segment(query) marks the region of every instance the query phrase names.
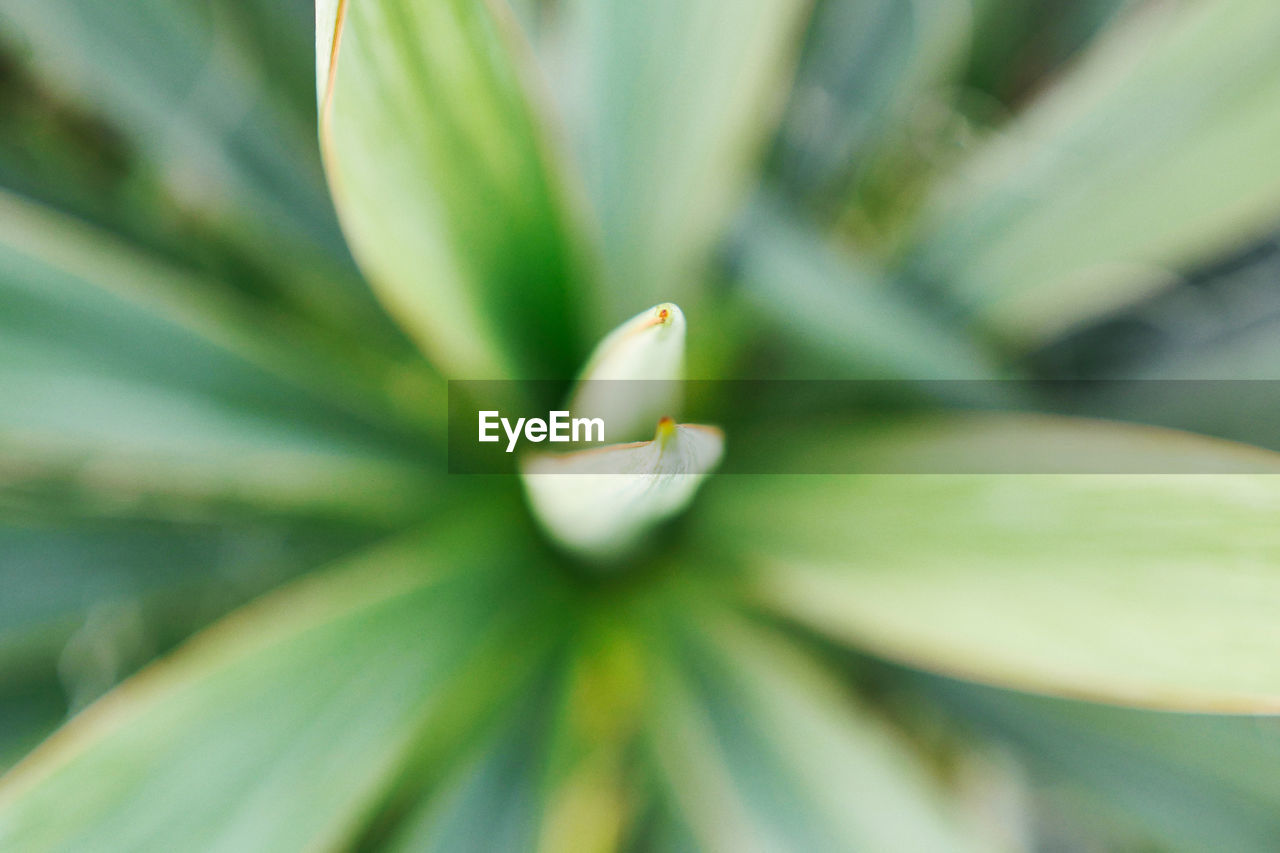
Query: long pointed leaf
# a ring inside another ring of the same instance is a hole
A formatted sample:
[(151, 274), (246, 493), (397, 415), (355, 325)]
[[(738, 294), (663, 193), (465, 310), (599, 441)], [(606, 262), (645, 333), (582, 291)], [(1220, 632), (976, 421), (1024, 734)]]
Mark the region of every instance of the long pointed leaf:
[(690, 310), (697, 301), (697, 278), (708, 252), (748, 188), (751, 167), (777, 116), (807, 5), (803, 0), (659, 0), (641, 3), (618, 0), (575, 0), (567, 5), (564, 39), (574, 67), (574, 85), (586, 88), (568, 106), (591, 198), (600, 218), (610, 285), (602, 330), (653, 303), (674, 299)]
[(420, 476), (409, 467), (392, 467), (398, 430), (382, 426), (396, 419), (386, 392), (363, 374), (363, 363), (349, 364), (288, 322), (268, 315), (266, 320), (182, 273), (96, 230), (20, 200), (0, 195), (6, 229), (0, 240), (0, 483), (71, 477), (92, 488), (137, 495), (153, 493), (334, 506), (332, 483), (349, 477), (363, 482), (355, 497), (389, 497)]
[[(1280, 597), (1280, 477), (1269, 473), (1185, 474), (994, 474), (818, 475), (740, 478), (706, 496), (709, 534), (727, 538), (758, 569), (761, 601), (835, 637), (908, 664), (984, 682), (1116, 703), (1175, 709), (1255, 713), (1280, 709), (1280, 669), (1274, 654), (1280, 631), (1271, 611)], [(1044, 419), (1019, 422), (1002, 452), (1012, 452), (1016, 436), (1051, 435), (1065, 453), (1113, 454), (1123, 464), (1199, 458), (1213, 471), (1232, 470), (1233, 459), (1253, 459), (1250, 470), (1280, 469), (1280, 458), (1261, 451), (1243, 458), (1229, 444), (1153, 429), (1111, 430), (1101, 424)], [(790, 452), (881, 455), (927, 451), (942, 437), (973, 435), (971, 426), (961, 420), (938, 432), (796, 434)], [(988, 435), (993, 427), (987, 420), (977, 434)]]
[(544, 600), (517, 579), (535, 576), (496, 549), (474, 549), (478, 527), (462, 523), (447, 537), (415, 537), (370, 554), (345, 571), (312, 579), (252, 606), (198, 638), (169, 660), (143, 673), (82, 714), (0, 782), (0, 847), (33, 851), (63, 849), (132, 850), (142, 849), (297, 850), (331, 847), (359, 829), (420, 733), (438, 713), (464, 724), (471, 716), (450, 703), (481, 702), (545, 652), (555, 633), (537, 621)]
[(702, 849), (718, 851), (870, 849), (932, 851), (974, 849), (958, 821), (942, 805), (941, 791), (918, 758), (883, 725), (860, 710), (815, 666), (780, 641), (746, 625), (703, 613), (696, 628), (677, 627), (667, 661), (657, 662), (650, 708), (651, 736), (660, 778)]
[(329, 178), (344, 228), (357, 258), (384, 301), (441, 368), (454, 378), (568, 378), (575, 373), (582, 343), (577, 320), (583, 273), (562, 176), (549, 144), (543, 118), (530, 98), (523, 46), (505, 5), (498, 2), (364, 0), (317, 5), (317, 73), (322, 105), (321, 134)]
[[(284, 19), (303, 11), (292, 4), (225, 2), (192, 3), (143, 0), (125, 5), (79, 0), (53, 4), (32, 0), (13, 0), (0, 24), (27, 48), (38, 87), (104, 125), (114, 156), (104, 157), (105, 171), (128, 169), (128, 186), (107, 186), (83, 177), (86, 157), (98, 157), (102, 143), (70, 139), (77, 147), (66, 168), (44, 168), (34, 182), (29, 161), (41, 159), (50, 140), (22, 138), (20, 125), (6, 141), (23, 153), (12, 176), (24, 189), (48, 201), (67, 202), (80, 214), (202, 262), (232, 255), (232, 269), (250, 267), (286, 298), (350, 333), (378, 319), (372, 298), (350, 263), (326, 194), (314, 134), (312, 103), (294, 98), (300, 67), (286, 68), (308, 45), (304, 30)], [(255, 38), (271, 41), (267, 51)]]
[(1280, 8), (1268, 0), (1229, 0), (1225, 2), (1154, 7), (1106, 39), (1091, 55), (982, 153), (936, 201), (928, 216), (917, 274), (950, 287), (977, 316), (1021, 344), (1035, 343), (1073, 324), (1134, 299), (1166, 281), (1168, 269), (1191, 263), (1257, 236), (1280, 216), (1280, 173), (1273, 156), (1280, 143), (1280, 54), (1273, 48), (1280, 35)]
[(795, 224), (796, 210), (783, 207), (775, 200), (762, 198), (745, 218), (734, 245), (740, 288), (771, 330), (786, 337), (798, 351), (818, 357), (825, 376), (846, 378), (965, 379), (986, 378), (999, 375), (993, 357), (955, 326), (932, 314), (888, 276), (845, 255), (814, 229)]
[(1280, 835), (1280, 780), (1274, 770), (1280, 755), (1280, 720), (1275, 717), (1230, 717), (1146, 712), (1021, 694), (929, 678), (928, 696), (987, 736), (1013, 745), (1021, 754), (1046, 801), (1057, 804), (1069, 820), (1122, 829), (1129, 846), (1188, 851), (1233, 850), (1242, 853), (1268, 853)]

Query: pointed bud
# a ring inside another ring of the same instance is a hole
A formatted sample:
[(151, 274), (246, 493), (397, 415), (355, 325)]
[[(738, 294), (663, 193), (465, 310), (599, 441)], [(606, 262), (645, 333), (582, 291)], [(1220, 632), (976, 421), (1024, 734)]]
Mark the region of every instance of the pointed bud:
[(540, 454), (527, 457), (522, 466), (522, 478), (533, 512), (553, 538), (566, 548), (590, 559), (603, 560), (614, 558), (628, 550), (652, 527), (678, 513), (689, 504), (704, 476), (716, 467), (723, 453), (724, 434), (717, 428), (698, 425), (678, 425), (670, 418), (662, 418), (652, 441), (623, 444), (562, 455)]
[(679, 417), (682, 400), (680, 382), (683, 378), (686, 322), (681, 310), (673, 303), (663, 303), (636, 315), (605, 337), (589, 359), (571, 398), (569, 409), (575, 417), (601, 417), (607, 425), (611, 439), (628, 440), (646, 437), (654, 422), (663, 417)]

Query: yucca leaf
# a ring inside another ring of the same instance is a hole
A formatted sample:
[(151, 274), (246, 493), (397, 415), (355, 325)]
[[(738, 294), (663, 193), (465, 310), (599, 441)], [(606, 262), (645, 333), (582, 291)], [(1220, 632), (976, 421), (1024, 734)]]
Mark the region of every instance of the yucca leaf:
[(84, 712), (0, 781), (0, 845), (8, 849), (210, 849), (278, 851), (329, 848), (357, 834), (425, 728), (435, 719), (453, 720), (457, 731), (430, 730), (431, 738), (459, 737), (482, 709), (527, 673), (555, 641), (554, 623), (545, 623), (546, 603), (531, 582), (536, 576), (497, 549), (476, 549), (476, 524), (464, 521), (446, 535), (415, 536), (368, 554), (347, 568), (292, 586), (230, 618)]
[(9, 522), (0, 526), (0, 590), (0, 700), (0, 774), (66, 719), (68, 712), (78, 710), (199, 627), (299, 572), (324, 564), (370, 540), (375, 532), (355, 526), (264, 519), (228, 518), (216, 522), (163, 522), (74, 517), (71, 499), (56, 503), (56, 521), (4, 506)]
[(33, 748), (60, 724), (65, 714), (65, 697), (62, 687), (51, 672), (47, 671), (40, 676), (24, 680), (15, 684), (11, 681), (0, 687), (0, 773), (1, 773)]
[(724, 614), (699, 610), (696, 625), (673, 623), (653, 646), (662, 655), (654, 661), (647, 733), (661, 783), (702, 850), (909, 850), (930, 851), (979, 849), (943, 804), (942, 791), (917, 756), (884, 725), (857, 707), (823, 671), (778, 638)]
[[(322, 341), (283, 318), (255, 313), (190, 276), (92, 228), (20, 200), (0, 194), (6, 227), (0, 237), (0, 389), (0, 470), (9, 484), (69, 476), (92, 490), (115, 490), (133, 496), (152, 493), (336, 506), (371, 497), (377, 505), (420, 478), (395, 450), (398, 417), (380, 385), (396, 374), (378, 359), (344, 362)], [(362, 483), (354, 501), (333, 501), (332, 483), (350, 477)]]
[(1267, 0), (1231, 0), (1221, 2), (1148, 8), (1097, 44), (1088, 57), (975, 158), (935, 200), (925, 218), (920, 253), (912, 260), (915, 275), (949, 287), (978, 318), (1020, 344), (1034, 344), (1078, 322), (1128, 302), (1166, 282), (1169, 270), (1226, 250), (1271, 226), (1280, 212), (1280, 175), (1272, 155), (1280, 144), (1280, 113), (1272, 107), (1280, 95), (1280, 56), (1273, 48), (1280, 35), (1280, 8)]
[(816, 361), (825, 376), (847, 378), (932, 379), (979, 379), (999, 375), (993, 354), (984, 352), (980, 344), (940, 315), (934, 315), (889, 277), (833, 246), (822, 234), (796, 220), (798, 211), (776, 199), (761, 196), (744, 219), (733, 243), (739, 287), (770, 332), (784, 337), (794, 350)]
[(623, 755), (634, 733), (628, 707), (640, 686), (627, 678), (636, 676), (631, 646), (599, 641), (612, 633), (607, 628), (585, 643), (587, 632), (577, 631), (572, 655), (558, 655), (510, 704), (497, 711), (498, 721), (438, 784), (431, 785), (408, 815), (389, 833), (388, 849), (405, 853), (504, 850), (550, 853), (566, 850), (601, 853), (620, 849), (623, 824), (634, 815), (629, 797), (632, 780), (623, 778)]
[(693, 309), (706, 255), (749, 186), (751, 169), (780, 109), (807, 6), (802, 0), (658, 0), (649, 2), (574, 0), (566, 5), (563, 40), (574, 79), (567, 105), (589, 192), (600, 221), (609, 282), (606, 310), (597, 332), (654, 303), (671, 300)]
[[(6, 223), (0, 247), (29, 259), (30, 264), (17, 264), (7, 273), (12, 287), (36, 275), (63, 276), (76, 280), (75, 291), (64, 298), (65, 311), (93, 310), (104, 293), (123, 301), (140, 314), (154, 314), (192, 336), (227, 350), (265, 372), (282, 377), (331, 403), (374, 418), (424, 419), (443, 398), (443, 383), (424, 368), (385, 357), (379, 349), (351, 350), (288, 313), (228, 293), (208, 276), (197, 274), (106, 230), (86, 225), (77, 219), (0, 190), (0, 211)], [(390, 401), (390, 387), (415, 402)]]
[[(4, 508), (10, 520), (0, 527), (0, 550), (6, 555), (0, 570), (0, 586), (7, 591), (0, 605), (0, 676), (9, 676), (45, 653), (57, 654), (71, 633), (81, 627), (89, 610), (99, 603), (108, 607), (124, 604), (139, 611), (173, 611), (183, 614), (174, 621), (204, 622), (301, 570), (321, 564), (368, 540), (374, 533), (361, 527), (260, 518), (228, 518), (217, 521), (168, 522), (74, 517), (69, 502), (59, 507), (60, 516), (53, 520)], [(156, 635), (149, 640), (165, 645), (168, 639)]]
[(535, 850), (540, 819), (537, 772), (543, 744), (536, 729), (525, 720), (517, 719), (468, 759), (454, 778), (449, 779), (416, 813), (411, 815), (384, 849), (409, 853), (472, 851), (479, 853), (495, 849)]
[[(280, 217), (281, 234), (291, 227), (317, 241), (335, 235), (323, 201), (323, 188), (315, 159), (297, 156), (309, 134), (307, 115), (280, 108), (294, 106), (271, 90), (274, 81), (259, 67), (239, 28), (244, 22), (221, 4), (166, 3), (143, 0), (127, 8), (82, 0), (50, 5), (33, 0), (16, 0), (6, 6), (6, 22), (29, 46), (36, 69), (70, 96), (85, 101), (109, 116), (113, 127), (149, 153), (159, 165), (175, 168), (174, 179), (197, 177), (175, 173), (180, 163), (199, 170), (199, 179), (209, 182), (203, 202), (211, 207), (220, 199), (241, 206), (239, 213), (252, 215), (255, 210)], [(112, 67), (112, 74), (99, 73), (102, 67)]]
[(562, 675), (563, 661), (559, 656), (510, 704), (500, 709), (498, 723), (464, 754), (453, 769), (427, 791), (390, 833), (384, 849), (406, 853), (505, 850), (536, 850), (544, 824), (548, 793), (545, 781), (556, 692)]
[(875, 158), (922, 106), (922, 96), (958, 62), (970, 32), (971, 4), (966, 0), (827, 0), (816, 3), (798, 73), (778, 141), (777, 166), (781, 178), (792, 190), (819, 203), (831, 203), (874, 164)]
[(583, 352), (579, 326), (583, 281), (579, 244), (560, 167), (530, 89), (524, 44), (503, 2), (362, 0), (317, 5), (317, 68), (321, 107), (321, 139), (331, 186), (344, 228), (358, 261), (389, 308), (445, 373), (453, 378), (569, 378)]
[(1111, 828), (1132, 847), (1184, 851), (1233, 850), (1242, 853), (1267, 853), (1280, 835), (1280, 783), (1273, 769), (1280, 754), (1280, 719), (1271, 716), (1253, 717), (1155, 713), (1026, 695), (947, 680), (929, 679), (926, 685), (928, 696), (981, 735), (1012, 745), (1026, 763), (1042, 797), (1070, 821), (1085, 821), (1103, 830)]
[(649, 793), (646, 785), (638, 780), (635, 744), (646, 681), (636, 635), (614, 609), (606, 605), (575, 626), (572, 657), (560, 683), (549, 731), (546, 768), (542, 781), (544, 816), (538, 841), (539, 853), (570, 849), (604, 852), (630, 848), (627, 840)]
[(804, 471), (828, 458), (844, 472), (859, 459), (900, 471), (909, 459), (933, 466), (957, 464), (957, 454), (976, 449), (988, 463), (1017, 458), (1022, 440), (1057, 449), (1052, 462), (1075, 459), (1100, 470), (1202, 470), (1207, 473), (995, 474), (971, 473), (742, 477), (708, 495), (702, 510), (712, 532), (746, 551), (748, 564), (756, 568), (762, 603), (838, 638), (900, 662), (977, 681), (1121, 704), (1176, 709), (1255, 713), (1280, 709), (1280, 672), (1271, 653), (1280, 636), (1270, 605), (1280, 598), (1279, 478), (1280, 458), (1264, 451), (1242, 452), (1229, 444), (1150, 428), (1040, 418), (997, 417), (912, 429), (792, 435), (777, 454), (809, 454)]
[[(122, 148), (130, 182), (128, 190), (105, 198), (104, 188), (73, 183), (78, 172), (46, 168), (34, 184), (19, 166), (15, 178), (46, 201), (73, 200), (79, 214), (93, 216), (99, 223), (189, 256), (233, 256), (236, 270), (248, 264), (269, 278), (271, 287), (330, 322), (349, 328), (378, 316), (366, 289), (352, 269), (326, 194), (314, 140), (314, 116), (309, 102), (293, 100), (280, 81), (291, 86), (298, 73), (279, 69), (309, 43), (301, 29), (292, 41), (277, 30), (269, 56), (259, 55), (247, 3), (139, 2), (123, 5), (81, 0), (50, 4), (34, 0), (8, 2), (0, 26), (29, 53), (31, 68), (46, 91), (105, 127), (106, 142)], [(15, 126), (11, 144), (42, 151)], [(71, 141), (97, 156), (103, 141)], [(255, 21), (289, 14), (276, 3)]]
[(1015, 105), (1050, 82), (1053, 74), (1060, 72), (1125, 11), (1139, 5), (1129, 0), (1091, 0), (1049, 8), (1034, 0), (973, 0), (972, 7), (972, 38), (961, 85), (997, 99), (1004, 107)]

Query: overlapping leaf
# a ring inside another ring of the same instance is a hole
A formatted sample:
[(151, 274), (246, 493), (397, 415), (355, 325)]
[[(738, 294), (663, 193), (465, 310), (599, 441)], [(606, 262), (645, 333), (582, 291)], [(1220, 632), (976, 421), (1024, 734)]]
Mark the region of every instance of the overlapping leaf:
[(645, 3), (574, 1), (567, 4), (564, 42), (574, 77), (564, 96), (590, 196), (599, 219), (610, 286), (604, 295), (606, 312), (596, 328), (599, 332), (650, 304), (671, 298), (690, 310), (697, 303), (698, 280), (708, 252), (750, 184), (751, 168), (779, 110), (807, 6), (802, 0), (659, 0)]
[[(46, 200), (68, 202), (107, 225), (190, 256), (231, 254), (253, 265), (287, 298), (348, 328), (376, 321), (377, 314), (342, 245), (324, 188), (314, 145), (310, 104), (291, 99), (308, 40), (283, 34), (304, 22), (299, 9), (280, 3), (172, 3), (144, 0), (126, 5), (77, 0), (60, 3), (19, 0), (7, 4), (1, 26), (29, 58), (44, 97), (66, 100), (104, 126), (104, 139), (71, 139), (80, 146), (68, 168), (45, 168), (32, 175), (29, 163), (63, 140), (43, 138), (38, 146), (18, 136), (23, 126), (16, 124), (4, 142), (33, 149), (9, 170), (19, 187)], [(131, 186), (109, 194), (82, 175), (96, 166), (110, 165), (122, 141)], [(271, 50), (264, 54), (254, 38), (271, 39)], [(85, 165), (86, 150), (103, 162)]]
[(879, 722), (856, 707), (816, 666), (774, 637), (724, 616), (701, 612), (696, 626), (672, 624), (665, 643), (666, 659), (654, 662), (649, 734), (661, 782), (698, 849), (714, 851), (877, 849), (934, 851), (976, 849), (974, 837), (943, 807), (941, 790), (908, 747)]
[(1034, 438), (1092, 466), (1129, 465), (1131, 471), (1190, 470), (1193, 460), (1207, 473), (994, 474), (962, 473), (734, 478), (707, 496), (708, 521), (758, 569), (762, 602), (838, 638), (910, 664), (988, 683), (1138, 706), (1235, 712), (1273, 711), (1280, 708), (1280, 671), (1271, 652), (1280, 637), (1270, 606), (1280, 595), (1280, 537), (1273, 519), (1280, 508), (1280, 477), (1280, 461), (1262, 451), (1249, 454), (1207, 439), (1134, 427), (1118, 432), (1096, 422), (1079, 425), (1047, 419), (1016, 422), (1017, 430), (1000, 432), (990, 420), (917, 430), (791, 436), (792, 446), (777, 453), (826, 455), (844, 472), (858, 458), (896, 470), (909, 457), (943, 466), (965, 447), (976, 447), (991, 460), (1017, 457), (1017, 441)]
[(1174, 850), (1270, 851), (1280, 831), (1280, 786), (1273, 768), (1280, 753), (1280, 720), (1273, 716), (1239, 717), (1154, 713), (1032, 696), (939, 679), (926, 680), (927, 695), (982, 734), (1007, 743), (1021, 751), (1042, 797), (1072, 822), (1085, 821), (1112, 836), (1111, 845), (1148, 846)]
[(913, 260), (915, 274), (949, 288), (984, 321), (1021, 344), (1033, 343), (1162, 285), (1170, 268), (1203, 258), (1259, 234), (1280, 216), (1280, 175), (1272, 155), (1280, 143), (1280, 114), (1273, 107), (1280, 94), (1280, 59), (1273, 47), (1280, 34), (1280, 9), (1266, 0), (1153, 7), (1107, 36), (1093, 53), (977, 156), (927, 212), (920, 253)]
[[(450, 719), (463, 730), (489, 702), (520, 681), (555, 641), (555, 630), (531, 573), (495, 548), (482, 555), (471, 537), (464, 552), (452, 537), (473, 534), (475, 525), (464, 521), (446, 536), (415, 537), (365, 556), (351, 567), (304, 582), (253, 605), (90, 708), (0, 782), (0, 846), (22, 850), (182, 848), (278, 851), (332, 846), (358, 832), (422, 732), (433, 720)], [(448, 740), (448, 733), (436, 725), (429, 736)]]
[(188, 636), (191, 631), (299, 572), (324, 564), (371, 538), (372, 531), (355, 526), (244, 518), (182, 523), (76, 517), (74, 500), (65, 497), (54, 505), (55, 520), (21, 512), (10, 500), (1, 501), (7, 520), (0, 528), (0, 590), (0, 698), (0, 773), (64, 721), (69, 710), (79, 710), (152, 658)]
[(816, 357), (824, 371), (838, 370), (840, 378), (975, 379), (998, 375), (993, 356), (939, 316), (934, 316), (890, 279), (830, 245), (819, 232), (796, 223), (792, 218), (797, 212), (774, 199), (761, 198), (745, 218), (735, 244), (740, 287), (767, 325), (793, 344), (793, 351)]
[(959, 0), (831, 0), (816, 4), (798, 74), (779, 139), (777, 169), (788, 186), (813, 201), (829, 203), (867, 171), (885, 144), (896, 138), (922, 104), (923, 96), (959, 58), (970, 28), (970, 3)]
[(321, 136), (330, 183), (349, 242), (365, 273), (395, 315), (439, 366), (454, 378), (569, 378), (581, 353), (582, 249), (561, 171), (544, 122), (531, 97), (524, 46), (504, 4), (465, 2), (414, 3), (407, 0), (368, 0), (317, 5), (317, 68), (321, 107)]
[[(0, 238), (0, 331), (0, 482), (10, 485), (71, 478), (89, 491), (117, 493), (129, 501), (145, 494), (261, 501), (274, 505), (359, 507), (381, 512), (393, 506), (422, 474), (389, 461), (399, 440), (382, 426), (398, 420), (377, 379), (361, 375), (361, 362), (346, 364), (286, 320), (254, 315), (178, 271), (88, 227), (16, 199), (0, 196), (7, 226)], [(362, 486), (335, 504), (333, 484), (354, 477)]]

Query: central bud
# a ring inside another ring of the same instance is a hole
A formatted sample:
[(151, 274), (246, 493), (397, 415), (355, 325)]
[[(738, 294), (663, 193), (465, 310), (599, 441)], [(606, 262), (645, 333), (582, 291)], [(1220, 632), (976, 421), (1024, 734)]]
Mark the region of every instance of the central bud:
[(572, 453), (531, 453), (521, 460), (521, 474), (531, 509), (553, 541), (577, 555), (598, 562), (616, 559), (636, 548), (650, 529), (682, 511), (691, 501), (703, 477), (719, 463), (723, 450), (723, 433), (715, 427), (679, 424), (684, 366), (685, 319), (676, 305), (666, 302), (633, 317), (605, 337), (593, 352), (576, 384), (567, 409), (571, 418), (601, 419), (610, 426), (611, 439), (640, 439)]

